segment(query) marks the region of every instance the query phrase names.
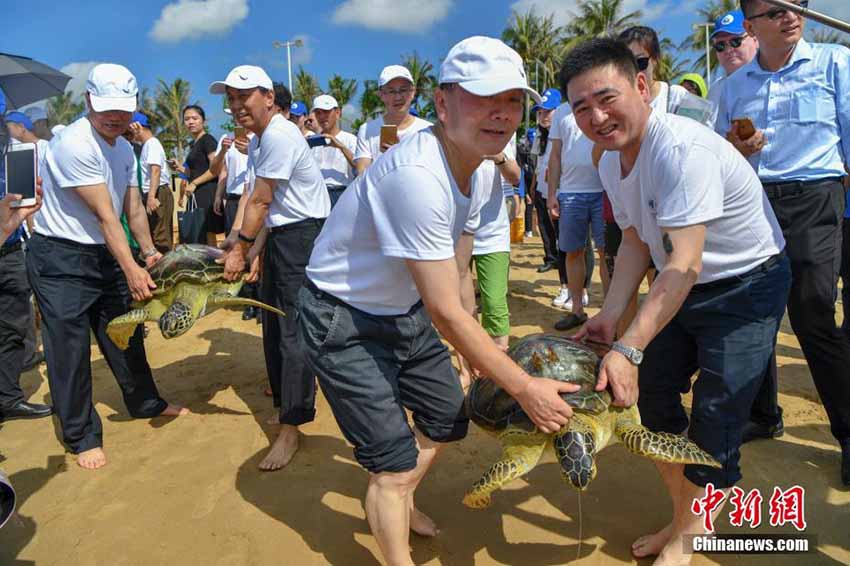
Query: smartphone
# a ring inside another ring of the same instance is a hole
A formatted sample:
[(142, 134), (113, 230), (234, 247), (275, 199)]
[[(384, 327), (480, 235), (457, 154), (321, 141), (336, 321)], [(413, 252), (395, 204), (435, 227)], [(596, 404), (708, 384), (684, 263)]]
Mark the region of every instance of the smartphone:
[(20, 194), (23, 198), (10, 206), (14, 207), (36, 206), (37, 160), (37, 149), (35, 144), (30, 143), (12, 145), (6, 153), (5, 162), (6, 190), (8, 194)]
[(398, 129), (396, 125), (382, 125), (380, 133), (380, 143), (382, 147), (385, 144), (389, 145), (393, 145), (399, 143), (398, 133)]
[(732, 122), (737, 137), (742, 140), (746, 140), (753, 136), (756, 132), (756, 130), (750, 118), (741, 118), (737, 119), (733, 119)]
[(316, 135), (318, 136), (311, 136), (306, 139), (307, 143), (310, 148), (322, 147), (330, 145), (330, 140), (322, 136)]
[(235, 126), (234, 130), (234, 134), (235, 138), (242, 139), (247, 139), (247, 135), (246, 130), (244, 127), (240, 126)]

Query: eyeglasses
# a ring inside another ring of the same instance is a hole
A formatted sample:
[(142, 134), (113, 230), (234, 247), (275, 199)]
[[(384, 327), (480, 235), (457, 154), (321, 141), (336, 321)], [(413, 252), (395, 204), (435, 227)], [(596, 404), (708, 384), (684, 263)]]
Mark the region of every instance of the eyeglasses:
[(402, 88), (400, 89), (382, 89), (382, 91), (389, 96), (406, 96), (412, 92), (412, 88)]
[[(788, 10), (783, 8), (774, 8), (761, 13), (746, 17), (746, 19), (751, 20), (767, 16), (768, 20), (775, 21), (781, 19), (788, 13)], [(798, 2), (794, 2), (799, 6), (803, 8), (808, 8), (808, 0), (801, 0)]]
[(650, 57), (636, 57), (636, 61), (638, 69), (641, 72), (646, 71), (649, 65), (650, 61)]
[(726, 51), (727, 45), (731, 48), (739, 48), (746, 36), (742, 36), (733, 38), (727, 41), (724, 40), (718, 41), (713, 44), (713, 48), (719, 53)]

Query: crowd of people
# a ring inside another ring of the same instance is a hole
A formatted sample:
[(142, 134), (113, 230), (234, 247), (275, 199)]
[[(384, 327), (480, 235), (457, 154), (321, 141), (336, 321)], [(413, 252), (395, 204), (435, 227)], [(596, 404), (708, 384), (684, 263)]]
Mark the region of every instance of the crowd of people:
[[(551, 306), (568, 311), (553, 329), (612, 346), (600, 365), (597, 389), (610, 388), (616, 406), (637, 405), (648, 429), (687, 435), (722, 466), (656, 464), (674, 506), (668, 526), (633, 543), (635, 557), (657, 555), (657, 564), (687, 563), (681, 536), (703, 532), (690, 504), (709, 483), (726, 493), (741, 479), (740, 444), (783, 434), (775, 345), (785, 306), (841, 451), (841, 482), (850, 486), (850, 346), (846, 300), (850, 263), (845, 202), (850, 135), (850, 50), (803, 40), (804, 19), (760, 0), (741, 0), (741, 9), (718, 17), (710, 41), (726, 76), (710, 85), (692, 73), (675, 86), (654, 79), (662, 55), (657, 33), (644, 25), (580, 44), (565, 56), (558, 85), (539, 94), (528, 86), (521, 57), (499, 40), (476, 35), (455, 44), (442, 61), (432, 123), (409, 112), (417, 91), (409, 69), (390, 64), (378, 75), (383, 114), (361, 125), (356, 134), (341, 130), (341, 107), (330, 94), (318, 95), (309, 107), (256, 66), (239, 65), (209, 89), (225, 98), (235, 129), (217, 140), (207, 131), (204, 109), (190, 104), (182, 114), (193, 141), (185, 160), (169, 159), (137, 104), (136, 78), (122, 65), (100, 64), (91, 71), (86, 87), (87, 113), (52, 137), (21, 112), (5, 113), (5, 127), (16, 142), (38, 144), (40, 185), (36, 207), (12, 208), (13, 194), (1, 200), (0, 309), (9, 314), (0, 325), (0, 419), (58, 416), (63, 440), (84, 469), (106, 465), (101, 424), (91, 398), (90, 330), (117, 380), (130, 416), (186, 415), (187, 410), (160, 398), (147, 359), (141, 325), (123, 352), (105, 335), (106, 324), (156, 289), (148, 269), (174, 248), (174, 206), (198, 221), (191, 231), (180, 227), (180, 242), (220, 245), (226, 280), (246, 279), (245, 292), (286, 313), (245, 311), (245, 318), (261, 318), (264, 354), (279, 433), (259, 467), (273, 471), (289, 465), (299, 448), (299, 427), (315, 419), (317, 381), (358, 463), (370, 472), (364, 504), (369, 525), (388, 564), (410, 564), (409, 530), (432, 537), (438, 528), (414, 503), (415, 491), (443, 446), (467, 435), (464, 392), (470, 381), (485, 375), (509, 392), (541, 431), (553, 433), (569, 423), (572, 411), (561, 396), (577, 386), (527, 375), (506, 355), (510, 326), (508, 290), (512, 222), (523, 213), (530, 229), (535, 214), (544, 254), (538, 273), (558, 269), (560, 286)], [(30, 288), (39, 308), (52, 407), (25, 401), (18, 382), (33, 327)], [(605, 297), (598, 314), (588, 317), (588, 288), (596, 265)], [(533, 134), (516, 137), (528, 95), (535, 101)], [(844, 330), (835, 325), (838, 274), (844, 278)], [(684, 411), (681, 394), (693, 390), (692, 410)], [(459, 353), (456, 372), (444, 340)], [(637, 291), (645, 278), (650, 290), (639, 303)]]

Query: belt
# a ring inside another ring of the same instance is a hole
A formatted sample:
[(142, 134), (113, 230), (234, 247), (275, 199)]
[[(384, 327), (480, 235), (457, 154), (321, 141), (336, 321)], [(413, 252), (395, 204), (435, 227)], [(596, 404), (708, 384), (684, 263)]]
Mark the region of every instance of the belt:
[(238, 194), (231, 194), (227, 193), (224, 198), (228, 201), (234, 200), (238, 200), (240, 199), (242, 195)]
[(347, 185), (326, 185), (327, 190), (345, 190), (347, 187)]
[(22, 242), (19, 241), (14, 243), (10, 244), (3, 245), (0, 249), (0, 258), (10, 254), (22, 250)]
[(272, 233), (281, 233), (292, 230), (310, 226), (315, 226), (320, 229), (323, 227), (325, 219), (309, 218), (292, 223), (285, 224), (280, 226), (272, 227), (268, 230)]
[(751, 270), (742, 274), (721, 279), (701, 284), (692, 285), (692, 291), (701, 292), (709, 291), (731, 286), (740, 283), (744, 278), (764, 272), (770, 269), (787, 255), (784, 249), (782, 251), (766, 260)]
[(777, 199), (786, 196), (796, 196), (814, 188), (831, 185), (834, 183), (843, 183), (843, 177), (831, 177), (822, 179), (806, 181), (763, 182), (763, 187), (765, 192), (769, 199)]
[(82, 243), (67, 239), (51, 236), (46, 236), (36, 233), (33, 237), (47, 240), (55, 242), (65, 246), (72, 247), (82, 251), (95, 252), (104, 251), (108, 251), (106, 244), (94, 244)]

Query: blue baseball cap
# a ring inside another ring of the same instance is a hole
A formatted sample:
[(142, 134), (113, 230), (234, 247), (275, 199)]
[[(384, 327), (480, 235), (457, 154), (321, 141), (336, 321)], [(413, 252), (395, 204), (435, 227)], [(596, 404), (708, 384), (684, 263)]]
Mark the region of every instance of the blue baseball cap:
[(535, 111), (539, 109), (554, 110), (561, 104), (562, 99), (560, 91), (554, 88), (550, 88), (545, 90), (542, 94), (540, 103), (536, 104), (531, 110)]
[(146, 128), (150, 128), (148, 117), (144, 113), (136, 111), (134, 113), (131, 122), (138, 122), (142, 126)]
[(300, 101), (293, 101), (290, 107), (290, 114), (296, 116), (302, 116), (308, 113), (307, 107), (305, 103)]
[(526, 135), (527, 139), (529, 142), (533, 142), (536, 136), (536, 128), (532, 128), (527, 129)]
[(745, 18), (742, 10), (736, 10), (725, 13), (716, 19), (714, 25), (714, 30), (711, 35), (712, 38), (721, 33), (726, 33), (737, 36), (744, 35), (746, 31), (743, 24)]
[(6, 108), (6, 103), (5, 96), (1, 88), (0, 90), (0, 115), (5, 114)]
[(33, 125), (30, 119), (24, 113), (17, 111), (11, 111), (5, 115), (6, 122), (10, 122), (19, 124), (23, 126), (28, 130), (33, 130)]

